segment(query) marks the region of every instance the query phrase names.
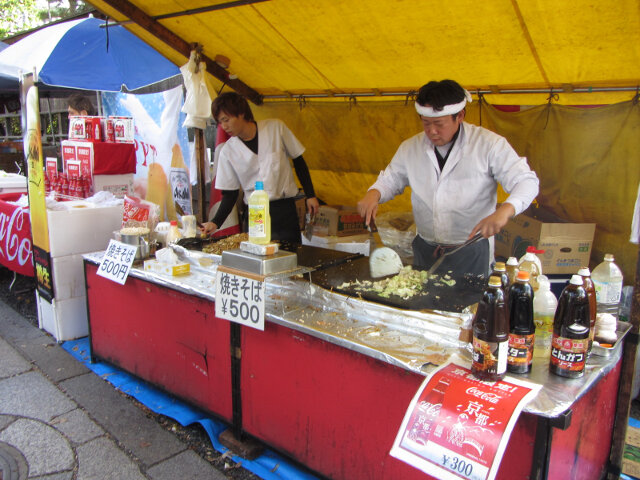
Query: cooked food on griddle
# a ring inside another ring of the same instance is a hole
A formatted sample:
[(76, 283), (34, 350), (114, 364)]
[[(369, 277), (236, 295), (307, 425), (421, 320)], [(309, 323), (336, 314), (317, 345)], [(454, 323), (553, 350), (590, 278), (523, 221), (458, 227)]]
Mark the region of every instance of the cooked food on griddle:
[(241, 242), (248, 241), (248, 233), (238, 233), (230, 236), (203, 246), (202, 251), (206, 253), (213, 254), (221, 255), (223, 251), (235, 249), (239, 248)]
[(429, 275), (427, 271), (421, 270), (415, 270), (410, 266), (404, 266), (398, 274), (378, 281), (372, 281), (368, 280), (362, 281), (357, 280), (350, 282), (345, 282), (336, 288), (343, 290), (350, 289), (362, 292), (372, 292), (383, 298), (388, 298), (392, 295), (396, 295), (406, 300), (416, 295), (421, 294), (429, 283), (438, 286), (446, 285), (451, 286), (455, 285), (456, 281), (447, 274), (441, 276), (436, 274)]

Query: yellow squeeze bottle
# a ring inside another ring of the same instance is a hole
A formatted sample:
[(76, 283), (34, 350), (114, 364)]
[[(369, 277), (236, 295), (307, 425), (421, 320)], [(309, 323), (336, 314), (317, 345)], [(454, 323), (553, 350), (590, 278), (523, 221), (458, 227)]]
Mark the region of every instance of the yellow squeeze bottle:
[(249, 241), (256, 244), (269, 244), (271, 240), (271, 228), (269, 208), (269, 198), (267, 193), (264, 189), (262, 181), (257, 181), (254, 192), (250, 195), (248, 205), (249, 217), (248, 221)]

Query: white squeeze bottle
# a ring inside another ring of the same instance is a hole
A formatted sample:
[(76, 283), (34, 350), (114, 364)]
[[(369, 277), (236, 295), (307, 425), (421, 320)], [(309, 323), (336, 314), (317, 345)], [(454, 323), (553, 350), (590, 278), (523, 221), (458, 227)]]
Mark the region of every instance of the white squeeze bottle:
[(554, 317), (558, 302), (556, 297), (550, 288), (550, 282), (547, 276), (543, 275), (538, 275), (538, 290), (534, 293), (533, 308), (534, 312), (535, 334), (535, 341), (534, 356), (538, 357), (549, 358), (551, 347), (551, 341), (553, 330)]
[(591, 277), (594, 283), (596, 293), (597, 313), (609, 313), (617, 316), (618, 310), (623, 284), (623, 275), (620, 269), (614, 262), (614, 255), (607, 253), (604, 257), (604, 261), (597, 266), (592, 272)]
[(249, 242), (257, 244), (269, 244), (271, 240), (271, 228), (269, 208), (269, 198), (267, 192), (264, 190), (263, 181), (257, 181), (254, 192), (250, 195), (248, 204), (249, 218), (248, 217)]
[(542, 274), (542, 267), (541, 262), (536, 253), (541, 253), (544, 251), (537, 251), (534, 246), (529, 246), (524, 256), (520, 258), (518, 268), (518, 270), (524, 270), (529, 272), (530, 276), (530, 283), (535, 292), (538, 288), (538, 276)]

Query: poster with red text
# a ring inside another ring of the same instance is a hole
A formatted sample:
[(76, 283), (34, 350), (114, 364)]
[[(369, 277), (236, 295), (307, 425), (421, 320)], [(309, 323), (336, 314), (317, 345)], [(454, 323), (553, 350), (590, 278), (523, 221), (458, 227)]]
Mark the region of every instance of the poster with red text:
[(509, 377), (497, 382), (479, 381), (467, 368), (451, 362), (434, 371), (432, 375), (426, 378), (409, 406), (393, 445), (390, 454), (436, 478), (444, 480), (454, 479), (491, 480), (495, 477), (510, 435), (522, 409), (540, 391), (541, 385)]

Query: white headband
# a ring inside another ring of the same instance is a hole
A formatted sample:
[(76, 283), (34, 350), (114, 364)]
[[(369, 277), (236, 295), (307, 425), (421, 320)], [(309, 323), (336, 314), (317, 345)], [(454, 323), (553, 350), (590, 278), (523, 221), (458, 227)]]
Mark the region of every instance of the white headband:
[(421, 105), (417, 102), (415, 102), (415, 107), (418, 114), (425, 117), (442, 117), (448, 115), (456, 114), (461, 111), (465, 108), (467, 102), (471, 103), (472, 99), (471, 94), (466, 90), (464, 90), (465, 94), (465, 99), (459, 103), (446, 105), (442, 110), (435, 110), (429, 106), (425, 106)]

